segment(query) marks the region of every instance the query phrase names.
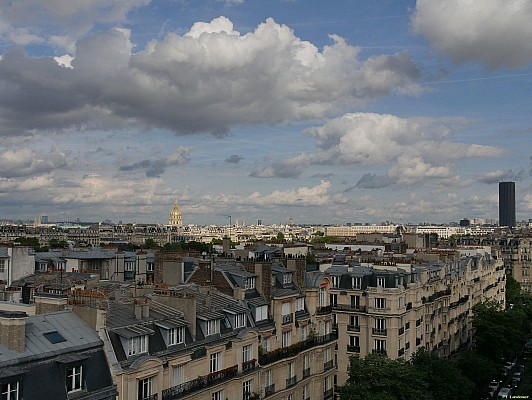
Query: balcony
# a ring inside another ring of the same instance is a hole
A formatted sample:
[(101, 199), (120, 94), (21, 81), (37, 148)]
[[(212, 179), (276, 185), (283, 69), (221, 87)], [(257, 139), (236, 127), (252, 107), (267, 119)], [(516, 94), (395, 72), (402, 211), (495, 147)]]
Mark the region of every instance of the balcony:
[(158, 394), (156, 393), (151, 395), (150, 395), (147, 397), (143, 397), (143, 400), (157, 400), (158, 398)]
[(303, 370), (303, 378), (306, 378), (310, 376), (310, 368), (307, 368)]
[(333, 360), (329, 360), (329, 361), (324, 362), (324, 371), (326, 371), (332, 369), (334, 364), (333, 365)]
[(373, 349), (372, 352), (374, 354), (379, 354), (385, 356), (387, 356), (387, 351), (384, 349)]
[(265, 387), (265, 397), (273, 395), (275, 392), (275, 384), (272, 384)]
[(292, 377), (286, 379), (286, 388), (289, 388), (296, 385), (297, 381), (297, 377), (296, 376), (292, 376)]
[(387, 329), (372, 328), (372, 334), (375, 335), (386, 336), (387, 334)]
[(191, 381), (166, 389), (162, 390), (162, 400), (170, 400), (177, 399), (187, 394), (189, 394), (232, 378), (238, 374), (238, 365), (236, 365), (231, 367), (215, 372), (209, 374), (205, 376), (201, 376)]
[(360, 326), (358, 325), (348, 325), (347, 327), (347, 331), (354, 332), (360, 332)]
[(242, 372), (246, 372), (254, 369), (258, 366), (257, 364), (257, 360), (255, 359), (254, 359), (247, 361), (243, 362), (241, 366), (242, 368)]
[(347, 346), (347, 351), (349, 352), (360, 353), (360, 346), (350, 345)]
[(337, 304), (332, 307), (334, 310), (341, 311), (352, 311), (365, 312), (367, 307), (363, 306), (354, 304), (349, 305), (347, 304)]
[(266, 365), (284, 359), (295, 356), (302, 351), (337, 340), (338, 336), (336, 332), (333, 333), (308, 339), (285, 348), (280, 348), (276, 350), (263, 354), (259, 358), (259, 363), (262, 365)]
[(325, 306), (319, 307), (317, 308), (316, 313), (318, 315), (324, 315), (331, 314), (332, 310), (332, 308), (329, 304), (329, 306)]
[(283, 315), (282, 318), (282, 324), (288, 324), (293, 322), (293, 318), (292, 314), (287, 314), (289, 315)]
[(333, 389), (331, 388), (332, 389), (328, 389), (324, 391), (323, 396), (324, 399), (328, 399), (333, 397)]

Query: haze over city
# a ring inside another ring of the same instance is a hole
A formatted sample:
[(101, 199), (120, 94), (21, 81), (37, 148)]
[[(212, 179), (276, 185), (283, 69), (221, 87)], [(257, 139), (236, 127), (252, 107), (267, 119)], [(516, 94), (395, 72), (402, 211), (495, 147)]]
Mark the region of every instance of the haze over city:
[(528, 219), (532, 208), (531, 180), (532, 8), (530, 2), (513, 0), (389, 1), (257, 1), (245, 0), (173, 1), (117, 0), (0, 2), (0, 218), (24, 219), (47, 214), (51, 220), (116, 220), (166, 223), (173, 202), (177, 197), (186, 224), (226, 224), (228, 214), (235, 220), (308, 223), (457, 221), (461, 218), (497, 218), (498, 181), (516, 181), (517, 220)]

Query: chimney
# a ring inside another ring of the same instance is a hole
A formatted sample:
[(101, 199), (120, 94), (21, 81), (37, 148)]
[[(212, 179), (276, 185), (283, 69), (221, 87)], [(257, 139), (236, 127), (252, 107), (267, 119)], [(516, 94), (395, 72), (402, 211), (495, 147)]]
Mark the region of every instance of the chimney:
[(26, 321), (28, 317), (25, 312), (18, 312), (0, 311), (0, 343), (12, 350), (19, 352), (23, 352), (25, 349), (25, 331)]
[(149, 318), (149, 305), (148, 303), (144, 303), (143, 305), (142, 303), (142, 318)]
[(54, 312), (61, 311), (65, 309), (68, 303), (68, 296), (64, 294), (59, 294), (40, 292), (34, 295), (35, 309), (35, 314), (42, 314)]
[(135, 319), (141, 320), (142, 318), (142, 305), (137, 302), (137, 300), (135, 300), (134, 307), (134, 313)]

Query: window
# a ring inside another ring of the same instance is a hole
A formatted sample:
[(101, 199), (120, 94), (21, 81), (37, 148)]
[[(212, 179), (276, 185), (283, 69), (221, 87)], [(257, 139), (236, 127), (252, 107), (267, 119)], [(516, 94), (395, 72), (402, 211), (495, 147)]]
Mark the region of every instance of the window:
[(272, 383), (272, 370), (270, 369), (271, 370), (267, 370), (265, 374), (265, 386), (267, 387), (271, 385)]
[(291, 307), (289, 306), (291, 305), (290, 302), (285, 302), (283, 303), (282, 304), (282, 315), (285, 316), (290, 314)]
[(350, 299), (351, 308), (355, 309), (359, 309), (360, 307), (360, 296), (356, 295), (352, 295), (351, 294)]
[(386, 319), (382, 318), (378, 318), (380, 319), (375, 319), (375, 329), (379, 331), (382, 331), (386, 329)]
[(354, 346), (359, 347), (360, 345), (360, 340), (359, 336), (350, 336), (349, 339), (349, 344), (350, 346)]
[(386, 352), (386, 342), (385, 340), (375, 339), (374, 342), (374, 348), (375, 352), (377, 352), (381, 353)]
[(386, 299), (384, 298), (375, 298), (375, 308), (382, 309), (386, 308)]
[(287, 365), (287, 378), (291, 378), (293, 377), (295, 373), (294, 368), (294, 364), (293, 362), (289, 362)]
[(383, 277), (377, 277), (377, 287), (383, 287), (387, 286), (385, 284), (386, 279)]
[(243, 393), (243, 400), (248, 400), (251, 398), (252, 390), (252, 380), (246, 380), (248, 381), (244, 381), (242, 385)]
[(240, 313), (235, 315), (235, 328), (241, 328), (246, 326), (246, 317), (245, 313)]
[(260, 321), (268, 319), (268, 306), (266, 305), (258, 307), (255, 308), (255, 321)]
[(339, 286), (340, 277), (338, 276), (333, 276), (331, 277), (332, 279), (332, 286), (338, 288)]
[(304, 311), (305, 306), (304, 303), (304, 298), (302, 297), (296, 299), (296, 311)]
[(271, 348), (271, 339), (269, 338), (263, 338), (262, 341), (262, 347), (264, 351), (265, 352), (269, 352)]
[(254, 277), (244, 278), (244, 288), (247, 289), (254, 289), (255, 287), (255, 279)]
[(125, 271), (133, 271), (134, 269), (134, 267), (135, 263), (133, 262), (125, 262)]
[(207, 336), (219, 333), (220, 331), (220, 320), (216, 319), (218, 320), (208, 320), (206, 323), (206, 336)]
[(326, 335), (330, 334), (331, 330), (331, 323), (330, 321), (326, 321), (324, 325), (324, 335)]
[(249, 345), (243, 346), (242, 351), (242, 362), (247, 362), (251, 360), (252, 358), (252, 346), (251, 344)]
[(305, 400), (309, 398), (310, 391), (309, 390), (309, 385), (307, 384), (305, 384), (303, 388), (303, 400)]
[(148, 338), (147, 334), (142, 336), (134, 337), (129, 339), (128, 346), (128, 356), (130, 356), (147, 352), (148, 346)]
[(0, 261), (0, 273), (4, 273), (5, 271), (5, 261), (6, 260), (2, 259)]
[(338, 295), (336, 294), (330, 294), (330, 304), (334, 306), (336, 306), (338, 302)]
[(286, 331), (288, 332), (282, 332), (282, 347), (289, 347), (291, 344), (291, 331)]
[(286, 284), (290, 284), (292, 281), (292, 274), (290, 273), (284, 273), (283, 276), (283, 283)]
[(150, 377), (148, 378), (142, 379), (138, 381), (138, 400), (144, 400), (148, 399), (152, 396), (153, 384), (153, 379), (154, 378)]
[(362, 283), (362, 278), (360, 277), (352, 277), (352, 288), (355, 289), (361, 289)]
[(218, 390), (220, 391), (213, 392), (212, 395), (211, 399), (214, 400), (225, 400), (223, 394), (223, 390)]
[(185, 366), (183, 365), (178, 365), (173, 368), (173, 385), (176, 386), (181, 384), (185, 382), (184, 375)]
[(147, 265), (147, 271), (149, 272), (153, 272), (154, 270), (154, 263), (152, 262), (148, 262)]
[(331, 361), (331, 350), (332, 349), (328, 348), (324, 350), (324, 363)]
[(319, 307), (323, 307), (327, 306), (326, 289), (325, 287), (320, 287), (319, 294)]
[(2, 384), (1, 383), (0, 389), (1, 387), (1, 399), (4, 400), (19, 400), (19, 382), (17, 381), (13, 381), (15, 382), (10, 382)]
[(82, 369), (82, 365), (77, 365), (79, 366), (74, 366), (67, 369), (67, 391), (68, 393), (80, 390), (82, 389), (83, 382)]
[(303, 326), (305, 327), (301, 327), (301, 341), (303, 341), (307, 339), (307, 326)]
[(309, 354), (305, 354), (303, 358), (303, 369), (306, 370), (310, 368), (310, 356)]
[(209, 371), (211, 373), (217, 372), (217, 371), (221, 370), (221, 352), (218, 352), (210, 354), (210, 358)]
[(168, 330), (168, 346), (184, 343), (185, 330), (184, 327), (176, 327)]
[(349, 325), (352, 327), (358, 327), (360, 325), (359, 320), (359, 316), (350, 315), (350, 321)]

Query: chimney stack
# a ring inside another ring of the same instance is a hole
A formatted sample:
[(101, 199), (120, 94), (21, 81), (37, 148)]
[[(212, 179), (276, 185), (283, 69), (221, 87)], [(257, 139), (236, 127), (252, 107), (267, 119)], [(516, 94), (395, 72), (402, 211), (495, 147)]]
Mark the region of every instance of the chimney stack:
[(26, 321), (28, 317), (25, 312), (18, 312), (0, 311), (0, 343), (13, 350), (19, 352), (23, 352), (25, 349), (25, 333)]

